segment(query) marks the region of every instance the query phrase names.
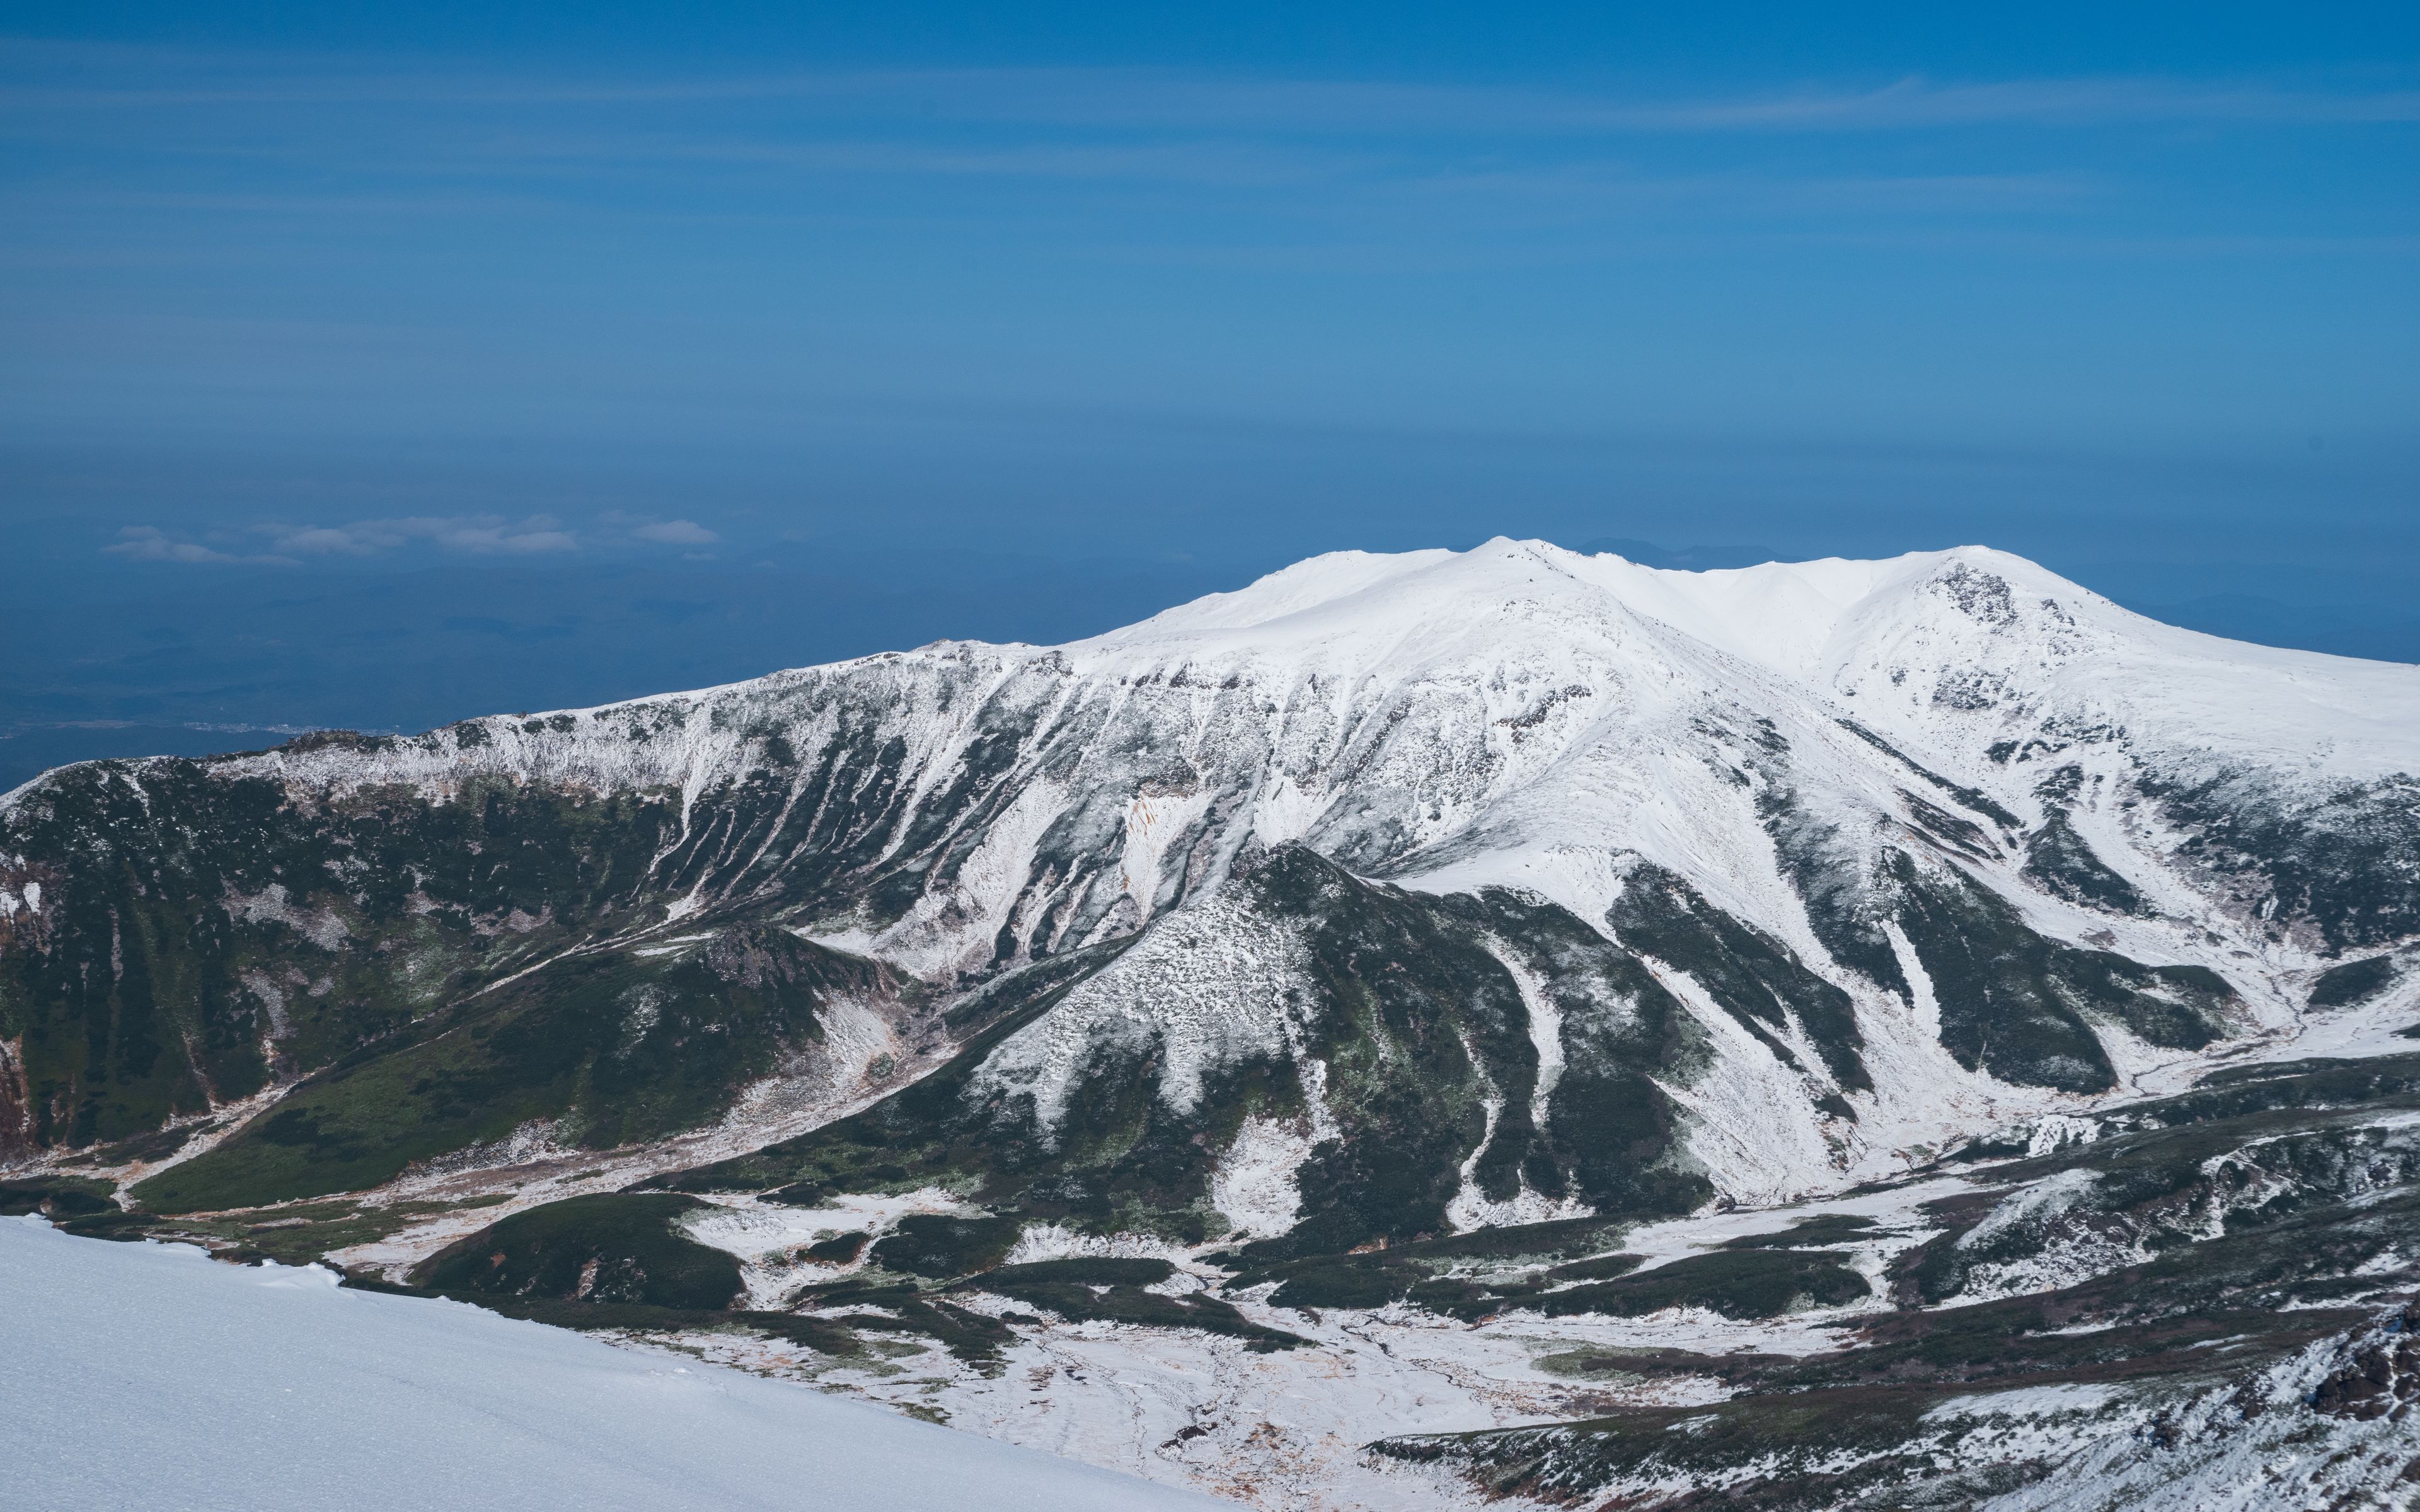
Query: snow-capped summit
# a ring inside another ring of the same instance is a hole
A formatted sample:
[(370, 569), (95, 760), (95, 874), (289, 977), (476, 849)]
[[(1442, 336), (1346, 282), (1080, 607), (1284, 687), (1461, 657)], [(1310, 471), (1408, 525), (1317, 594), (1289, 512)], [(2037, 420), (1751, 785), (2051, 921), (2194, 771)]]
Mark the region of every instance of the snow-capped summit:
[(2270, 758), (2292, 753), (2366, 772), (2420, 764), (2420, 681), (2409, 667), (2233, 642), (2150, 621), (2015, 555), (1976, 546), (1871, 562), (1833, 559), (1702, 572), (1644, 567), (1610, 554), (1586, 556), (1542, 542), (1497, 538), (1467, 552), (1333, 553), (1301, 562), (1232, 594), (1212, 594), (1067, 650), (1208, 656), (1249, 646), (1267, 656), (1311, 655), (1348, 643), (1389, 663), (1481, 636), (1495, 660), (1512, 664), (1528, 649), (1525, 625), (1551, 643), (1621, 637), (1614, 625), (1641, 618), (1825, 696), (1849, 699), (1875, 723), (1950, 736), (1977, 722), (1951, 717), (1988, 706), (2006, 721), (2013, 704), (2128, 716), (2192, 743), (2226, 743)]

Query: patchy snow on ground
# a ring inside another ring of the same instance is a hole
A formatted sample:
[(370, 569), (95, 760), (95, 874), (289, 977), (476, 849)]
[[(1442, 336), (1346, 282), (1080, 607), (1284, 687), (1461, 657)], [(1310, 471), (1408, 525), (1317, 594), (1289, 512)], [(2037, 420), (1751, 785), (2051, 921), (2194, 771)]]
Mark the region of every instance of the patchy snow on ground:
[(1996, 1451), (2009, 1458), (2046, 1453), (2056, 1460), (2048, 1475), (1984, 1504), (1990, 1512), (2261, 1512), (2275, 1508), (2409, 1508), (2420, 1494), (2408, 1469), (2420, 1450), (2408, 1412), (2335, 1415), (2302, 1411), (2324, 1380), (2350, 1365), (2358, 1351), (2392, 1338), (2393, 1323), (2347, 1339), (2321, 1341), (2243, 1383), (2221, 1386), (2159, 1408), (2155, 1431), (2150, 1408), (2084, 1402), (2085, 1386), (2065, 1388), (2074, 1395), (2056, 1402), (2006, 1402), (2007, 1397), (2044, 1396), (2038, 1390), (1963, 1398), (1954, 1405), (1982, 1414), (2000, 1405), (2045, 1416), (2017, 1417), (2002, 1430), (2015, 1442)]
[(802, 1253), (813, 1242), (855, 1231), (877, 1239), (892, 1231), (902, 1218), (911, 1215), (955, 1212), (965, 1206), (957, 1196), (939, 1188), (928, 1187), (907, 1193), (837, 1196), (821, 1207), (805, 1208), (727, 1195), (706, 1197), (706, 1206), (687, 1215), (679, 1225), (690, 1238), (739, 1258), (749, 1307), (778, 1311), (799, 1287), (830, 1280), (857, 1267), (859, 1260), (838, 1266), (819, 1261)]

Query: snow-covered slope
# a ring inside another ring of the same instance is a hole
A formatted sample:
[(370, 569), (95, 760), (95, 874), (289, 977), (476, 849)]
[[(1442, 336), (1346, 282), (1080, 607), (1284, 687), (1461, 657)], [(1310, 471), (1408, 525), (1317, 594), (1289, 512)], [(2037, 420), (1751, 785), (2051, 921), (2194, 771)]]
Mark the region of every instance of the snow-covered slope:
[(1208, 1499), (675, 1356), (645, 1356), (456, 1304), (341, 1290), (325, 1270), (214, 1266), (193, 1248), (77, 1240), (23, 1217), (0, 1220), (0, 1447), (9, 1505), (30, 1509), (366, 1509), (469, 1505), (507, 1509), (872, 1508), (948, 1512), (977, 1505), (1063, 1512), (1214, 1507)]

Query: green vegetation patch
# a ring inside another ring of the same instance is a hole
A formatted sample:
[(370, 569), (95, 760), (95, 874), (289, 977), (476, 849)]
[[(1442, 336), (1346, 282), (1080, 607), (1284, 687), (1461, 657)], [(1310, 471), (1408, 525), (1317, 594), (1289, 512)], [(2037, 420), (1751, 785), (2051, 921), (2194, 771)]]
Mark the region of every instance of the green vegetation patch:
[(1679, 1376), (1709, 1377), (1729, 1383), (1755, 1382), (1779, 1369), (1797, 1364), (1793, 1356), (1745, 1352), (1712, 1355), (1674, 1348), (1596, 1345), (1579, 1349), (1559, 1351), (1533, 1359), (1532, 1364), (1548, 1374), (1577, 1380), (1614, 1381)]
[(887, 1270), (928, 1278), (948, 1279), (997, 1267), (1015, 1243), (1023, 1227), (1017, 1219), (1006, 1217), (967, 1217), (923, 1214), (903, 1217), (894, 1232), (874, 1244), (873, 1260)]
[(116, 1211), (112, 1182), (70, 1176), (44, 1176), (0, 1180), (0, 1216), (39, 1214), (59, 1221)]
[(2394, 983), (2398, 974), (2391, 957), (2379, 956), (2335, 965), (2317, 979), (2307, 1003), (2312, 1010), (2330, 1010), (2351, 1006), (2376, 996)]
[(147, 1237), (203, 1244), (222, 1258), (249, 1263), (266, 1260), (297, 1267), (320, 1261), (331, 1253), (387, 1237), (429, 1215), (494, 1206), (507, 1200), (500, 1194), (458, 1202), (412, 1201), (366, 1208), (346, 1199), (201, 1217), (130, 1214)]
[(295, 802), (278, 782), (229, 774), (220, 762), (87, 763), (49, 775), (0, 819), (0, 853), (28, 858), (46, 887), (40, 948), (22, 931), (0, 952), (0, 1039), (19, 1041), (37, 1145), (83, 1147), (132, 1141), (294, 1074), (322, 1071), (365, 1049), (411, 1042), (415, 1024), (444, 1003), (561, 949), (603, 915), (633, 906), (675, 810), (644, 795), (602, 796), (475, 780), (442, 805), (401, 790), (365, 790), (332, 802)]
[[(1430, 1279), (1427, 1270), (1374, 1256), (1323, 1257), (1282, 1268), (1281, 1284), (1269, 1299), (1273, 1305), (1297, 1309), (1342, 1307), (1374, 1309), (1404, 1300), (1414, 1286)], [(1249, 1272), (1229, 1285), (1241, 1288), (1266, 1276), (1266, 1273)]]
[[(1952, 1394), (1921, 1388), (1851, 1388), (1782, 1396), (1756, 1394), (1705, 1406), (1643, 1409), (1555, 1427), (1383, 1440), (1372, 1446), (1378, 1454), (1411, 1462), (1457, 1464), (1478, 1470), (1496, 1495), (1550, 1493), (1573, 1501), (1623, 1479), (1644, 1476), (1724, 1483), (1724, 1504), (1762, 1508), (1856, 1504), (1858, 1492), (1925, 1467), (1925, 1457), (1912, 1453), (1903, 1460), (1889, 1452), (1921, 1439), (1924, 1416)], [(1762, 1463), (1800, 1464), (1810, 1456), (1880, 1453), (1888, 1458), (1844, 1476), (1794, 1471), (1776, 1496), (1763, 1494), (1776, 1483), (1759, 1477), (1730, 1485), (1730, 1473)]]
[(810, 1244), (802, 1251), (808, 1258), (826, 1265), (845, 1265), (855, 1263), (864, 1253), (871, 1241), (871, 1235), (863, 1230), (840, 1234)]
[(376, 1187), (417, 1161), (506, 1136), (531, 1120), (558, 1120), (560, 1132), (593, 1149), (658, 1138), (718, 1118), (741, 1085), (774, 1069), (785, 1048), (819, 1036), (816, 1009), (831, 990), (865, 990), (872, 968), (768, 926), (730, 930), (698, 949), (672, 958), (616, 951), (562, 961), (487, 996), (471, 999), (415, 1043), (329, 1071), (298, 1088), (221, 1147), (140, 1183), (137, 1199), (162, 1212), (220, 1210)]
[[(1451, 1316), (1472, 1319), (1495, 1312), (1545, 1288), (1533, 1278), (1477, 1280), (1452, 1274), (1468, 1268), (1547, 1266), (1574, 1256), (1587, 1257), (1615, 1242), (1633, 1225), (1630, 1219), (1588, 1218), (1499, 1227), (1355, 1254), (1311, 1256), (1299, 1259), (1257, 1259), (1252, 1245), (1235, 1259), (1242, 1269), (1225, 1286), (1232, 1291), (1276, 1281), (1281, 1284), (1270, 1299), (1274, 1305), (1296, 1308), (1375, 1308), (1404, 1301)], [(1602, 1277), (1619, 1274), (1642, 1263), (1637, 1256), (1610, 1256), (1573, 1262)]]
[(2024, 874), (2066, 901), (2130, 916), (2149, 917), (2154, 911), (2134, 886), (2109, 867), (2073, 828), (2065, 812), (2055, 810), (2041, 828), (2029, 837)]
[(740, 1268), (735, 1257), (676, 1232), (675, 1220), (706, 1205), (695, 1198), (673, 1194), (610, 1194), (570, 1198), (517, 1213), (442, 1250), (412, 1271), (413, 1282), (435, 1290), (477, 1299), (499, 1297), (639, 1304), (687, 1310), (726, 1309), (741, 1288)]
[(838, 1320), (860, 1331), (915, 1335), (931, 1338), (962, 1361), (994, 1367), (1005, 1348), (1016, 1341), (1014, 1332), (1003, 1322), (905, 1287), (883, 1291), (869, 1291), (847, 1299), (847, 1304), (882, 1306), (883, 1312), (844, 1313)]
[(1634, 1317), (1675, 1306), (1700, 1306), (1739, 1321), (1775, 1317), (1807, 1306), (1838, 1306), (1869, 1296), (1871, 1288), (1865, 1277), (1827, 1255), (1790, 1250), (1741, 1250), (1694, 1256), (1616, 1280), (1543, 1293), (1521, 1303), (1551, 1316), (1596, 1312)]
[(1826, 1069), (1843, 1088), (1863, 1089), (1872, 1085), (1862, 1059), (1863, 1041), (1850, 996), (1843, 990), (1811, 971), (1784, 945), (1712, 904), (1677, 873), (1644, 863), (1634, 871), (1606, 919), (1622, 945), (1687, 971), (1734, 1020), (1766, 1044), (1785, 1064), (1799, 1064), (1789, 1030), (1793, 1019), (1815, 1045)]
[(1552, 1281), (1591, 1281), (1611, 1279), (1629, 1273), (1644, 1263), (1644, 1257), (1628, 1254), (1615, 1254), (1555, 1266), (1544, 1273)]
[(1466, 1234), (1399, 1246), (1381, 1254), (1427, 1264), (1496, 1261), (1545, 1263), (1589, 1257), (1616, 1243), (1636, 1223), (1635, 1219), (1595, 1217), (1485, 1228)]
[(2197, 1050), (2221, 1037), (2240, 1001), (2225, 980), (2203, 967), (2146, 965), (2111, 951), (2082, 949), (2045, 936), (2028, 927), (2009, 904), (1959, 873), (1921, 869), (1905, 853), (1892, 852), (1888, 868), (1898, 894), (1898, 921), (1935, 985), (1942, 1009), (1941, 1042), (1963, 1067), (1984, 1070), (2005, 1081), (2093, 1093), (2116, 1086), (2116, 1076), (2089, 1020), (2112, 1020), (2153, 1044), (2174, 1049)]
[[(1070, 1321), (1106, 1321), (1140, 1326), (1187, 1329), (1240, 1338), (1252, 1350), (1264, 1352), (1304, 1346), (1309, 1342), (1296, 1335), (1253, 1323), (1224, 1300), (1202, 1295), (1171, 1297), (1145, 1290), (1132, 1283), (1102, 1284), (1077, 1279), (1042, 1279), (1010, 1273), (1033, 1273), (1056, 1265), (1078, 1266), (1115, 1262), (1069, 1261), (1004, 1268), (968, 1284), (1006, 1299), (1052, 1311)], [(1163, 1260), (1127, 1263), (1166, 1267), (1155, 1280), (1164, 1280), (1170, 1269)]]
[[(1692, 1079), (1706, 1056), (1689, 1015), (1636, 960), (1569, 912), (1500, 891), (1437, 900), (1371, 883), (1298, 846), (1261, 856), (1233, 879), (1243, 904), (1295, 930), (1304, 945), (1294, 1011), (1308, 1053), (1329, 1066), (1326, 1098), (1337, 1136), (1314, 1149), (1298, 1172), (1301, 1219), (1290, 1232), (1242, 1245), (1243, 1262), (1257, 1269), (1381, 1244), (1401, 1252), (1440, 1241), (1465, 1161), (1483, 1192), (1507, 1199), (1524, 1189), (1581, 1199), (1606, 1214), (1686, 1212), (1708, 1196), (1703, 1177), (1673, 1167), (1673, 1112), (1657, 1078)], [(842, 1193), (949, 1186), (998, 1216), (1094, 1234), (1146, 1233), (1187, 1246), (1210, 1240), (1224, 1221), (1211, 1199), (1209, 1175), (1248, 1118), (1298, 1118), (1308, 1106), (1292, 1055), (1275, 1053), (1218, 1067), (1190, 1108), (1175, 1109), (1159, 1096), (1155, 1047), (1146, 1041), (1094, 1044), (1051, 1127), (1043, 1129), (1030, 1095), (976, 1074), (1001, 1041), (1048, 1011), (1119, 952), (1096, 947), (1076, 958), (1029, 964), (993, 982), (966, 1021), (964, 1049), (946, 1065), (853, 1116), (767, 1149), (664, 1180), (670, 1190)], [(1523, 996), (1497, 950), (1518, 952), (1557, 996), (1570, 1051), (1544, 1128), (1530, 1122), (1538, 1057)], [(937, 1227), (883, 1241), (877, 1262), (939, 1280), (999, 1262)], [(1156, 949), (1217, 950), (1218, 942), (1172, 914), (1153, 926)]]
[(2377, 1103), (2387, 1106), (2420, 1105), (2420, 1053), (2350, 1060), (2319, 1058), (2289, 1062), (2224, 1068), (2210, 1074), (2196, 1090), (2120, 1110), (2123, 1121), (2137, 1126), (2166, 1127), (2236, 1118), (2260, 1112)]
[(1080, 1257), (997, 1267), (980, 1279), (983, 1288), (997, 1290), (1001, 1285), (1061, 1284), (1145, 1287), (1167, 1281), (1174, 1273), (1174, 1266), (1166, 1259), (1148, 1257)]
[(1865, 1236), (1875, 1226), (1875, 1219), (1862, 1215), (1838, 1213), (1815, 1215), (1798, 1221), (1782, 1232), (1740, 1237), (1725, 1243), (1726, 1250), (1812, 1248), (1851, 1242)]
[[(824, 1355), (846, 1358), (864, 1354), (863, 1341), (848, 1324), (831, 1319), (765, 1311), (681, 1308), (648, 1304), (476, 1293), (454, 1297), (504, 1316), (578, 1331), (654, 1334), (702, 1332), (746, 1332), (780, 1339)], [(369, 1275), (349, 1274), (343, 1284), (361, 1289), (408, 1296), (456, 1296), (448, 1292), (419, 1286), (390, 1284)]]

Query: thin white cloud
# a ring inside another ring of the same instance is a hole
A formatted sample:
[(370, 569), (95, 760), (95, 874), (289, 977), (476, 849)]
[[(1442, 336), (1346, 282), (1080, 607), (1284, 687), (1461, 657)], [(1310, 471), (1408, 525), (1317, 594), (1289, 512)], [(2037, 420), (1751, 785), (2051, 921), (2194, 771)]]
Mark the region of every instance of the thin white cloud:
[(2420, 121), (2420, 91), (2407, 83), (2325, 77), (2090, 75), (1956, 81), (1907, 75), (1896, 79), (1683, 97), (1616, 88), (1587, 90), (1446, 85), (1120, 67), (768, 71), (726, 74), (577, 75), (397, 68), (379, 55), (133, 48), (0, 36), (0, 111), (439, 107), (458, 110), (560, 112), (776, 102), (799, 119), (902, 120), (923, 130), (947, 121), (1203, 132), (1531, 134), (1887, 131), (1992, 124), (2053, 126), (2102, 123), (2408, 123)]
[(196, 563), (240, 563), (295, 565), (293, 559), (275, 555), (229, 553), (194, 541), (174, 539), (154, 526), (130, 526), (120, 529), (118, 541), (101, 548), (103, 552), (131, 560)]
[(366, 555), (379, 548), (349, 529), (305, 527), (278, 534), (278, 545), (283, 550), (306, 555)]
[(674, 545), (707, 545), (720, 541), (719, 533), (688, 519), (675, 519), (640, 526), (630, 532), (634, 537), (652, 542)]
[(550, 516), (532, 516), (517, 521), (495, 516), (418, 517), (359, 521), (344, 525), (268, 525), (254, 529), (270, 539), (270, 551), (246, 555), (173, 535), (152, 525), (123, 527), (117, 541), (101, 548), (105, 553), (139, 561), (296, 565), (309, 558), (367, 557), (422, 542), (450, 552), (475, 555), (539, 555), (578, 550), (577, 535)]
[(1882, 84), (1691, 97), (1654, 96), (1633, 90), (1578, 91), (1225, 75), (1105, 69), (829, 76), (765, 91), (825, 99), (871, 115), (905, 101), (918, 119), (998, 119), (1076, 126), (1357, 134), (1365, 132), (1483, 134), (1761, 132), (1916, 130), (1955, 125), (2067, 125), (2112, 122), (2394, 123), (2420, 120), (2420, 89), (2243, 79), (2186, 80), (2110, 75), (1946, 83), (1913, 74)]
[(551, 516), (534, 516), (516, 522), (495, 515), (455, 517), (414, 517), (360, 521), (341, 526), (264, 526), (278, 551), (299, 556), (369, 555), (425, 541), (446, 550), (473, 554), (539, 554), (578, 549), (578, 539)]
[(498, 524), (456, 524), (432, 535), (437, 544), (447, 549), (478, 554), (540, 554), (576, 550), (579, 543), (571, 532), (557, 529), (516, 527)]

